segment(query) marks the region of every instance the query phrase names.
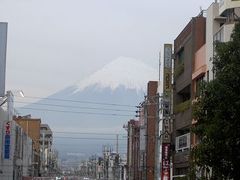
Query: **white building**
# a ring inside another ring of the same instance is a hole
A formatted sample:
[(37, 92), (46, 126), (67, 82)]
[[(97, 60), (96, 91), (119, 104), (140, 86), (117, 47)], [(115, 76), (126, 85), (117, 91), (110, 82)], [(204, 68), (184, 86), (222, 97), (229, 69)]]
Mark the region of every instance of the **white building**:
[(32, 164), (33, 160), (33, 148), (32, 139), (29, 137), (28, 137), (26, 133), (23, 133), (22, 138), (23, 139), (22, 143), (23, 153), (23, 157), (22, 157), (23, 159), (22, 164), (23, 168), (22, 172), (23, 170), (22, 174), (24, 177), (28, 177), (33, 175), (33, 168)]
[(7, 112), (5, 111), (1, 108), (0, 114), (1, 122), (0, 120), (1, 128), (1, 139), (3, 139), (1, 146), (1, 150), (0, 167), (0, 179), (3, 180), (19, 179), (23, 176), (31, 176), (32, 172), (32, 140), (24, 133), (22, 128), (14, 121), (8, 121), (7, 118)]
[(42, 175), (49, 175), (50, 172), (53, 167), (52, 166), (52, 158), (53, 160), (52, 153), (52, 148), (53, 134), (50, 128), (47, 124), (41, 124), (40, 131), (40, 163), (41, 161), (40, 171)]
[(207, 80), (211, 80), (214, 78), (213, 65), (214, 47), (214, 43), (215, 41), (226, 42), (230, 40), (233, 29), (236, 22), (237, 21), (239, 21), (240, 17), (240, 0), (220, 0), (220, 2), (216, 1), (207, 9), (206, 26), (206, 60), (208, 69), (207, 76)]

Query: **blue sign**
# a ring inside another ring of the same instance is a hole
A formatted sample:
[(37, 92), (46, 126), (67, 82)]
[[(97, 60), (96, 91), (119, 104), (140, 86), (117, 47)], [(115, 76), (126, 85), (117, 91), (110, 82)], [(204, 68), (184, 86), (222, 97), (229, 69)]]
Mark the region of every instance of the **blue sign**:
[(10, 136), (11, 138), (10, 133), (10, 122), (7, 122), (5, 126), (5, 132), (4, 147), (4, 159), (10, 159), (10, 142), (11, 144), (10, 140)]

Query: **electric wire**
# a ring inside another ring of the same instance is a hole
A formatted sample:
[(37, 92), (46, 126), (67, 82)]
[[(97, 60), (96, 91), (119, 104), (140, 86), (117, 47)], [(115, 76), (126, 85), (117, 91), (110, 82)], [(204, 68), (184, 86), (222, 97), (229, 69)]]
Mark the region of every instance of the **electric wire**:
[[(24, 98), (34, 99), (45, 100), (58, 101), (73, 102), (79, 103), (94, 104), (103, 105), (116, 106), (131, 107), (137, 107), (134, 105), (121, 104), (113, 103), (97, 102), (90, 101), (80, 100), (73, 100), (67, 99), (51, 98), (42, 97), (32, 96), (24, 96)], [(15, 97), (19, 97), (21, 98), (23, 97), (17, 96)]]
[[(103, 108), (91, 107), (76, 106), (62, 105), (56, 104), (40, 103), (36, 102), (34, 103), (33, 104), (33, 105), (46, 106), (61, 107), (66, 108), (64, 107), (68, 108), (72, 108), (85, 109), (98, 110), (102, 110), (117, 111), (130, 112), (134, 112), (130, 110), (120, 109)], [(15, 103), (24, 104), (28, 104), (29, 102), (18, 101), (14, 101)]]
[(123, 116), (128, 117), (132, 116), (130, 117), (136, 116), (132, 114), (124, 114), (108, 113), (101, 113), (89, 112), (73, 111), (65, 110), (61, 110), (45, 109), (36, 108), (20, 107), (15, 108), (18, 109), (25, 109), (29, 110), (44, 111), (53, 112), (66, 113), (81, 114), (95, 115), (110, 116)]
[[(116, 139), (115, 139), (111, 138), (113, 139), (109, 138), (98, 138), (96, 137), (92, 138), (88, 138), (74, 137), (59, 136), (55, 136), (54, 138), (70, 139), (79, 140), (112, 140), (116, 141)], [(123, 141), (122, 140), (126, 141), (128, 139), (117, 139), (119, 140)]]
[(81, 134), (85, 135), (83, 134), (88, 135), (112, 135), (110, 136), (115, 135), (116, 136), (117, 135), (121, 135), (119, 136), (124, 135), (128, 135), (126, 134), (122, 134), (114, 133), (116, 134), (112, 133), (100, 133), (86, 132), (79, 132), (65, 131), (53, 131), (53, 135), (54, 133), (59, 134)]

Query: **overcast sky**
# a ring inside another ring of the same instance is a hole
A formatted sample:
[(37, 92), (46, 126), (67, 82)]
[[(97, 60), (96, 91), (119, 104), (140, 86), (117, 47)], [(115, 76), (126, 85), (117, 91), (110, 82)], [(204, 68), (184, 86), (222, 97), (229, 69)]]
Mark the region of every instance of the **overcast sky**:
[(22, 90), (29, 96), (47, 96), (70, 85), (88, 76), (92, 73), (111, 61), (121, 56), (129, 57), (141, 60), (152, 66), (157, 65), (158, 57), (158, 53), (164, 43), (173, 43), (173, 41), (192, 17), (197, 15), (200, 11), (200, 7), (205, 10), (214, 0), (165, 0), (62, 0), (0, 0), (0, 21), (8, 23), (7, 77), (6, 81), (7, 89)]

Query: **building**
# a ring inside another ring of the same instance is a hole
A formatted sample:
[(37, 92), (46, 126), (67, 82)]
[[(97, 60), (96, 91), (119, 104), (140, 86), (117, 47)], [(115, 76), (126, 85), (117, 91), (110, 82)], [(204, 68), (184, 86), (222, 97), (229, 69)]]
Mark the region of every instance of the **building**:
[(4, 108), (0, 108), (0, 117), (1, 131), (0, 135), (3, 140), (3, 142), (1, 146), (0, 167), (0, 179), (20, 179), (23, 177), (27, 177), (32, 176), (32, 141), (24, 132), (21, 126), (16, 123), (16, 122), (11, 120), (10, 122), (8, 119), (8, 111), (3, 109)]
[(32, 164), (33, 160), (33, 146), (32, 139), (28, 136), (27, 135), (23, 130), (22, 133), (22, 137), (23, 139), (22, 144), (23, 150), (22, 154), (23, 158), (22, 165), (22, 177), (32, 177), (33, 175), (33, 168)]
[(147, 120), (146, 129), (146, 179), (148, 180), (152, 180), (157, 179), (159, 175), (157, 172), (159, 172), (157, 168), (159, 167), (160, 162), (158, 156), (159, 158), (159, 145), (158, 141), (159, 137), (159, 103), (158, 86), (158, 82), (156, 81), (149, 81), (148, 83), (147, 92), (147, 96), (145, 100), (145, 104), (146, 112), (145, 110), (146, 115), (145, 116)]
[(142, 180), (151, 180), (158, 179), (160, 175), (160, 156), (159, 158), (160, 150), (160, 144), (159, 139), (160, 141), (159, 128), (159, 105), (158, 82), (156, 81), (148, 81), (147, 96), (145, 96), (145, 100), (140, 104), (139, 109), (139, 120), (130, 120), (127, 126), (123, 126), (128, 130), (128, 140), (127, 163), (127, 180), (133, 180), (137, 179)]
[(146, 116), (147, 112), (147, 109), (143, 107), (145, 106), (143, 102), (141, 105), (142, 105), (139, 110), (139, 143), (139, 179), (143, 180), (146, 179), (146, 140), (147, 140), (146, 136), (147, 120)]
[(21, 134), (21, 130), (14, 121), (9, 121), (8, 116), (7, 110), (1, 108), (0, 114), (1, 132), (2, 132), (1, 137), (3, 141), (0, 142), (2, 142), (1, 149), (2, 152), (0, 158), (0, 179), (7, 179), (11, 178), (13, 179), (20, 178), (22, 174), (19, 164), (17, 164), (17, 160), (19, 163), (21, 158), (20, 156), (22, 149), (21, 145), (19, 143), (19, 135)]
[(23, 117), (19, 116), (17, 117), (15, 117), (14, 120), (22, 127), (24, 132), (32, 139), (33, 145), (33, 175), (35, 176), (39, 176), (40, 174), (40, 135), (41, 119), (35, 118), (35, 119), (30, 116)]
[(205, 47), (202, 46), (205, 44), (205, 37), (206, 19), (203, 15), (203, 12), (200, 15), (191, 19), (191, 20), (174, 41), (174, 75), (173, 98), (173, 106), (175, 118), (173, 122), (173, 126), (172, 141), (175, 146), (175, 150), (172, 154), (173, 158), (173, 177), (178, 177), (187, 174), (189, 169), (190, 152), (191, 136), (190, 132), (190, 128), (192, 124), (192, 115), (191, 102), (194, 97), (193, 90), (194, 85), (200, 76), (194, 76), (198, 67), (201, 67), (202, 63), (199, 65), (195, 62), (204, 55)]
[(216, 41), (225, 42), (229, 41), (230, 40), (233, 29), (236, 22), (239, 21), (240, 13), (240, 1), (226, 0), (221, 0), (219, 3), (216, 1), (210, 5), (208, 9), (207, 8), (206, 27), (206, 53), (207, 73), (206, 80), (210, 80), (214, 79), (213, 65), (214, 47)]
[(128, 123), (128, 140), (127, 159), (127, 168), (128, 180), (131, 180), (140, 179), (139, 175), (140, 163), (140, 126), (139, 121), (138, 121), (131, 119)]
[(174, 53), (175, 57), (174, 66), (174, 86), (173, 90), (174, 112), (175, 116), (173, 137), (172, 141), (175, 143), (175, 150), (173, 153), (173, 177), (178, 177), (184, 175), (186, 175), (189, 169), (189, 158), (191, 147), (193, 147), (199, 142), (197, 137), (193, 134), (190, 133), (190, 127), (195, 125), (196, 121), (192, 117), (192, 111), (191, 107), (192, 101), (195, 101), (201, 97), (201, 87), (203, 80), (210, 81), (214, 78), (213, 59), (215, 51), (214, 48), (216, 41), (225, 42), (229, 41), (236, 22), (239, 22), (240, 12), (240, 1), (224, 0), (220, 0), (220, 2), (216, 1), (210, 5), (206, 12), (206, 17), (204, 17), (202, 12), (199, 16), (193, 18), (174, 41)]
[(42, 176), (47, 176), (51, 174), (52, 166), (52, 148), (53, 134), (50, 128), (47, 124), (41, 124), (40, 131), (40, 160), (41, 164), (40, 168), (40, 172)]

